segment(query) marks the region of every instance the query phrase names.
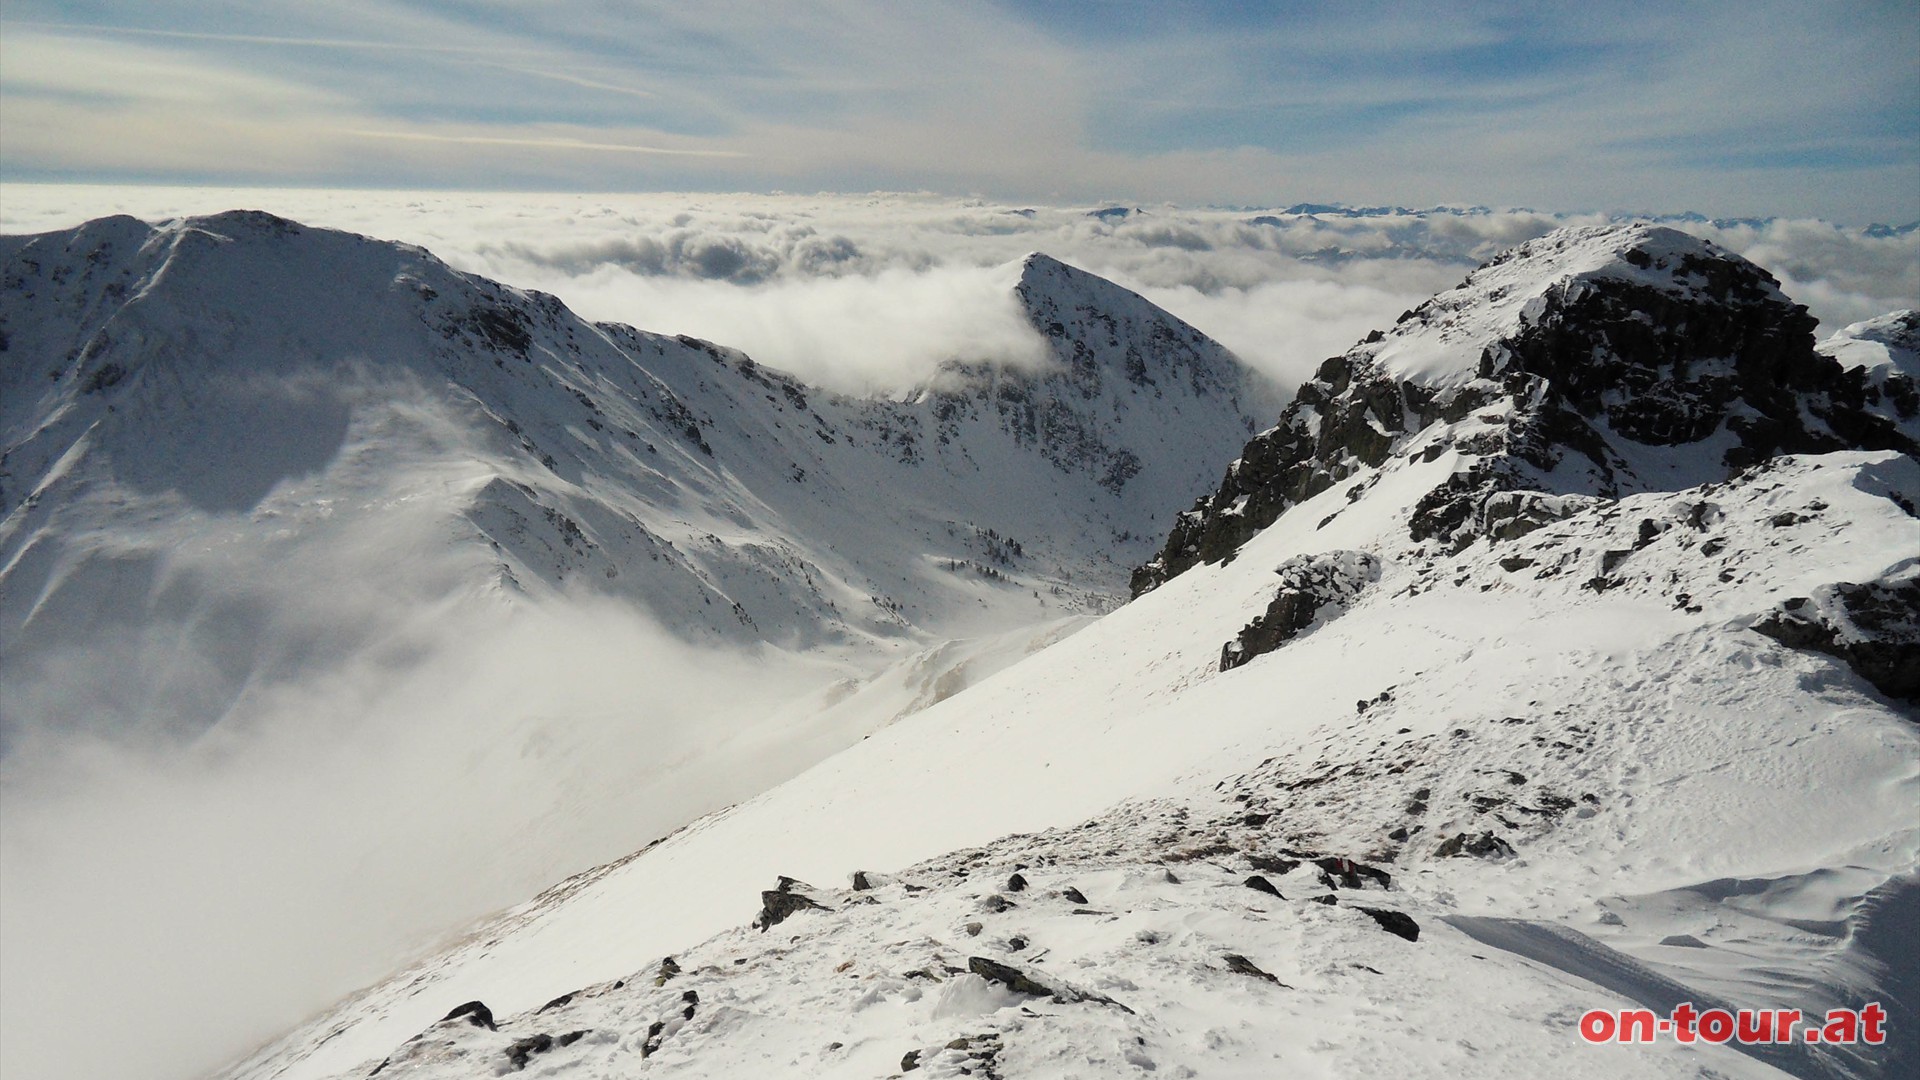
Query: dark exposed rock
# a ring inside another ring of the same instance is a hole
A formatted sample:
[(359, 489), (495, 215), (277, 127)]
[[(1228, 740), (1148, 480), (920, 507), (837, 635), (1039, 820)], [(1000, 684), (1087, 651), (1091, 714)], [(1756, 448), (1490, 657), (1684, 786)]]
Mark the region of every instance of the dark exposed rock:
[(1380, 564), (1374, 556), (1358, 551), (1336, 551), (1323, 554), (1290, 558), (1275, 570), (1282, 581), (1266, 611), (1241, 629), (1235, 640), (1223, 645), (1219, 670), (1229, 671), (1281, 646), (1311, 626), (1323, 611), (1337, 613), (1352, 603), (1363, 589), (1379, 578)]
[(1353, 889), (1363, 888), (1367, 881), (1371, 881), (1383, 888), (1390, 888), (1391, 876), (1385, 871), (1342, 857), (1325, 857), (1314, 860), (1315, 865), (1342, 887)]
[(1249, 855), (1248, 861), (1251, 867), (1257, 871), (1270, 872), (1284, 875), (1289, 873), (1300, 865), (1300, 860), (1260, 854)]
[(461, 327), (472, 332), (499, 350), (524, 357), (532, 343), (529, 319), (518, 308), (506, 305), (489, 307), (476, 306), (457, 322)]
[(681, 968), (672, 956), (662, 958), (655, 980), (655, 986), (661, 986), (681, 972)]
[[(1459, 546), (1473, 536), (1516, 537), (1579, 506), (1501, 497), (1527, 491), (1612, 498), (1645, 488), (1623, 452), (1631, 447), (1694, 444), (1725, 430), (1736, 443), (1718, 463), (1731, 473), (1780, 454), (1890, 448), (1920, 457), (1920, 447), (1873, 401), (1860, 369), (1849, 370), (1814, 349), (1812, 316), (1780, 295), (1774, 277), (1746, 260), (1671, 230), (1643, 225), (1564, 230), (1507, 252), (1471, 275), (1460, 289), (1428, 300), (1393, 329), (1324, 362), (1270, 429), (1248, 442), (1215, 491), (1179, 516), (1159, 554), (1131, 577), (1135, 597), (1198, 564), (1222, 562), (1285, 511), (1364, 469), (1382, 465), (1420, 431), (1478, 416), (1478, 423), (1435, 435), (1424, 451), (1429, 461), (1454, 448), (1470, 463), (1418, 503), (1409, 527), (1412, 538)], [(1538, 264), (1544, 283), (1525, 318), (1485, 343), (1472, 378), (1427, 383), (1394, 377), (1379, 359), (1406, 337), (1469, 324), (1477, 308), (1498, 298), (1485, 282), (1523, 270)], [(1561, 253), (1578, 245), (1614, 245), (1622, 266), (1577, 274), (1558, 267)]]
[(523, 1070), (532, 1055), (547, 1052), (555, 1045), (554, 1037), (543, 1032), (515, 1041), (506, 1051), (510, 1066), (515, 1071)]
[(902, 1058), (900, 1067), (903, 1072), (916, 1071), (919, 1067), (919, 1060), (922, 1052), (916, 1049), (908, 1052)]
[(475, 1000), (459, 1005), (442, 1018), (441, 1023), (464, 1017), (474, 1026), (483, 1027), (489, 1030), (498, 1030), (490, 1009), (481, 1001)]
[(1368, 907), (1356, 907), (1356, 909), (1370, 916), (1384, 929), (1409, 941), (1417, 941), (1420, 931), (1418, 924), (1411, 917), (1400, 911)]
[(1051, 986), (1032, 978), (1017, 968), (982, 957), (970, 957), (968, 970), (984, 979), (1001, 984), (1015, 992), (1035, 996), (1054, 996), (1054, 990)]
[(566, 1005), (572, 1001), (574, 994), (570, 992), (559, 996), (551, 1000), (536, 1010), (536, 1014)]
[(1023, 891), (1028, 887), (1028, 883), (1022, 874), (1015, 872), (1009, 877), (1006, 887), (1007, 891), (1012, 892), (1019, 892)]
[(1245, 887), (1274, 896), (1281, 899), (1285, 899), (1277, 888), (1265, 876), (1253, 875), (1246, 879), (1243, 883)]
[(1502, 857), (1514, 855), (1514, 850), (1509, 843), (1491, 831), (1473, 835), (1460, 833), (1442, 842), (1436, 849), (1435, 854), (1440, 857), (1472, 856), (1477, 857)]
[(1757, 620), (1751, 628), (1791, 648), (1817, 651), (1837, 658), (1887, 696), (1912, 703), (1920, 701), (1920, 578), (1862, 584), (1838, 583), (1816, 590), (1815, 596), (1789, 598)]
[(1061, 1004), (1087, 1002), (1111, 1005), (1129, 1014), (1134, 1013), (1130, 1008), (1108, 997), (1090, 991), (1055, 983), (1042, 977), (1037, 977), (1012, 966), (978, 956), (969, 958), (968, 967), (971, 972), (988, 981), (1001, 984), (1018, 993), (1034, 996), (1046, 996)]
[(782, 875), (776, 889), (762, 892), (763, 909), (751, 925), (764, 932), (769, 928), (800, 912), (810, 910), (828, 910), (825, 906), (802, 891), (806, 886), (794, 879)]
[(1244, 956), (1237, 954), (1226, 954), (1221, 958), (1229, 971), (1254, 977), (1282, 986), (1287, 986), (1275, 976), (1259, 967)]
[(1062, 897), (1070, 902), (1077, 904), (1084, 905), (1089, 902), (1083, 893), (1075, 887), (1069, 887), (1061, 893)]

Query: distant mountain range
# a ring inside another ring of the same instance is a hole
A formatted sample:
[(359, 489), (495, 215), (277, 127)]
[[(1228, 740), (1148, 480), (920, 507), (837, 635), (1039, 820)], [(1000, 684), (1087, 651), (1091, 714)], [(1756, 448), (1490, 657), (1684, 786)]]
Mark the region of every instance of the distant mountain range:
[[(128, 217), (96, 221), (72, 232), (0, 240), (7, 275), (1, 299), (0, 673), (17, 683), (70, 651), (109, 648), (117, 636), (169, 622), (202, 642), (215, 671), (195, 671), (189, 701), (209, 719), (256, 679), (353, 648), (336, 628), (305, 624), (247, 581), (322, 562), (408, 605), (476, 591), (509, 600), (575, 590), (635, 603), (684, 637), (870, 652), (983, 634), (1114, 606), (1129, 570), (1171, 522), (1170, 511), (1213, 483), (1219, 462), (1277, 407), (1277, 389), (1206, 336), (1124, 289), (1039, 254), (1005, 268), (1008, 296), (1035, 331), (1038, 360), (1020, 367), (955, 358), (928, 384), (895, 400), (855, 398), (814, 389), (724, 346), (581, 320), (555, 299), (455, 272), (424, 251), (241, 212), (153, 227)], [(342, 546), (362, 552), (360, 566), (336, 566)]]

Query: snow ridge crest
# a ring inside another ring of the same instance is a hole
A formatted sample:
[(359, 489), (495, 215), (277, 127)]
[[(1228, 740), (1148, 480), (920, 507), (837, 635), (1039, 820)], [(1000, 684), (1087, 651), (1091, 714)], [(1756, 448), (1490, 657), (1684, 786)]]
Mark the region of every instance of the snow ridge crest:
[(1455, 471), (1413, 509), (1411, 539), (1457, 548), (1475, 537), (1482, 502), (1500, 492), (1527, 491), (1606, 498), (1714, 481), (1782, 454), (1882, 448), (1920, 456), (1920, 443), (1882, 403), (1895, 398), (1813, 347), (1814, 321), (1763, 268), (1694, 237), (1659, 225), (1633, 224), (1563, 229), (1507, 252), (1320, 367), (1270, 429), (1249, 441), (1216, 490), (1180, 516), (1159, 554), (1132, 575), (1136, 597), (1199, 563), (1222, 562), (1285, 510), (1362, 471), (1453, 455)]

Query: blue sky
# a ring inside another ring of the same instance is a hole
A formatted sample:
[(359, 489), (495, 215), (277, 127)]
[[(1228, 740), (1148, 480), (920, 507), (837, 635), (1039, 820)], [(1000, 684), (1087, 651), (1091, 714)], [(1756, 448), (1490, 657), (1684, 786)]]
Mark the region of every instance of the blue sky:
[(0, 21), (0, 178), (50, 180), (562, 190), (928, 190), (1034, 202), (1114, 200), (1267, 205), (1314, 201), (1807, 215), (1854, 223), (1920, 219), (1920, 12), (1910, 0), (1881, 3), (1237, 3), (1224, 0), (972, 0), (663, 3), (650, 0), (9, 0)]

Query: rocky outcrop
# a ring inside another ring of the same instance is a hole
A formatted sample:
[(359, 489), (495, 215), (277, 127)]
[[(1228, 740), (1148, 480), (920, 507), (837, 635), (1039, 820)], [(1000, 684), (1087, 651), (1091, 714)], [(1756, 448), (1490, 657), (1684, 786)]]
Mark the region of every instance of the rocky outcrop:
[(1130, 1015), (1133, 1010), (1105, 995), (1069, 985), (1058, 979), (1037, 975), (985, 957), (973, 956), (968, 960), (968, 971), (991, 983), (997, 983), (1018, 994), (1047, 997), (1060, 1004), (1087, 1003), (1111, 1005)]
[(1200, 563), (1221, 562), (1288, 508), (1397, 457), (1430, 461), (1457, 454), (1456, 472), (1417, 506), (1409, 526), (1413, 539), (1457, 547), (1481, 533), (1490, 499), (1516, 491), (1613, 498), (1667, 482), (1647, 465), (1653, 448), (1709, 442), (1722, 476), (1779, 454), (1891, 448), (1920, 457), (1920, 444), (1885, 412), (1891, 390), (1869, 391), (1867, 378), (1814, 348), (1812, 316), (1783, 295), (1771, 274), (1744, 259), (1672, 229), (1635, 225), (1561, 230), (1502, 255), (1345, 353), (1324, 362), (1270, 429), (1249, 441), (1216, 490), (1180, 516), (1157, 557), (1132, 574), (1135, 597)]
[(474, 1026), (483, 1027), (489, 1030), (496, 1030), (497, 1026), (490, 1009), (483, 1002), (477, 1000), (464, 1003), (451, 1010), (440, 1022), (445, 1022), (463, 1018)]
[(1498, 858), (1512, 856), (1515, 851), (1508, 842), (1496, 834), (1489, 831), (1474, 835), (1460, 833), (1446, 840), (1437, 847), (1434, 854), (1438, 857), (1456, 857), (1467, 856), (1483, 858)]
[(1337, 551), (1288, 559), (1275, 570), (1282, 581), (1266, 611), (1241, 629), (1236, 639), (1222, 646), (1220, 671), (1231, 670), (1279, 647), (1317, 623), (1341, 613), (1370, 584), (1378, 579), (1381, 567), (1376, 557), (1359, 551)]
[(798, 913), (810, 910), (831, 910), (812, 897), (811, 887), (790, 877), (781, 876), (775, 889), (761, 892), (763, 908), (751, 925), (762, 932)]
[(1920, 576), (1869, 583), (1835, 583), (1816, 590), (1813, 596), (1789, 598), (1760, 617), (1751, 628), (1791, 648), (1815, 651), (1835, 657), (1889, 697), (1920, 705)]
[(1851, 379), (1858, 380), (1866, 407), (1897, 426), (1910, 438), (1920, 439), (1920, 311), (1905, 309), (1849, 325), (1819, 344), (1818, 351), (1839, 363)]
[(1358, 907), (1355, 909), (1369, 916), (1384, 929), (1409, 941), (1417, 941), (1421, 930), (1416, 921), (1403, 912), (1395, 910), (1369, 907)]

